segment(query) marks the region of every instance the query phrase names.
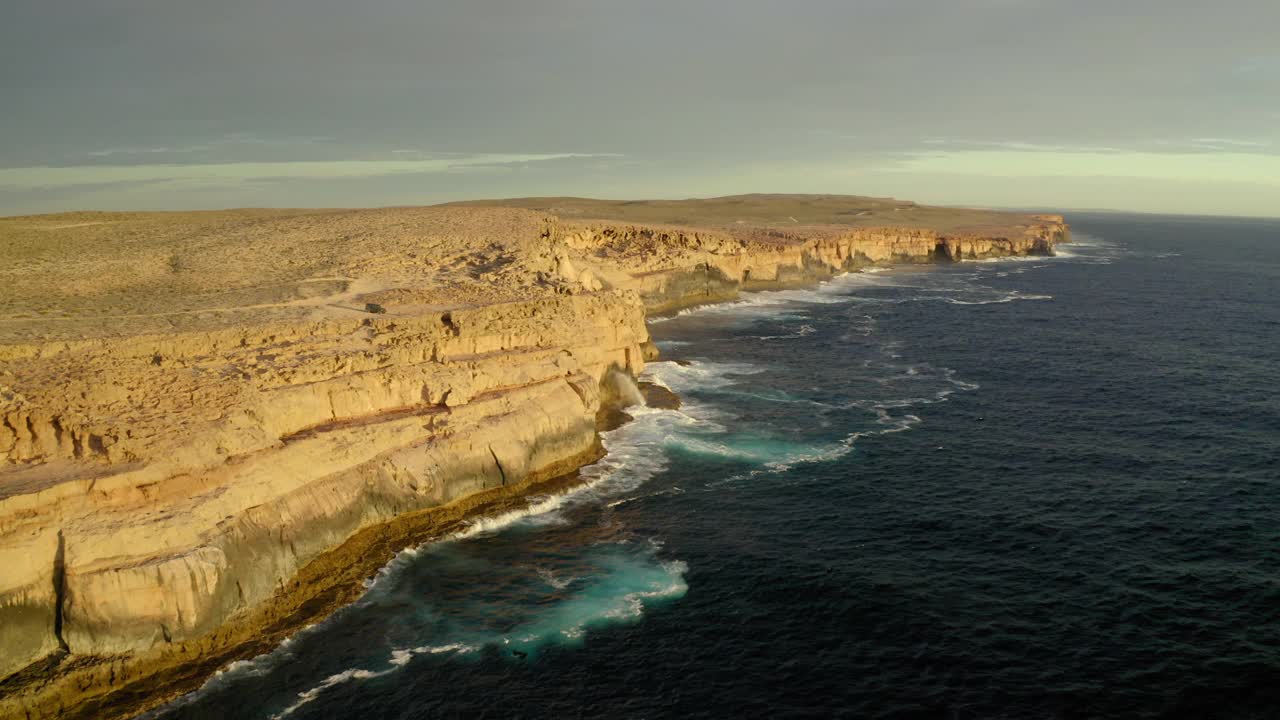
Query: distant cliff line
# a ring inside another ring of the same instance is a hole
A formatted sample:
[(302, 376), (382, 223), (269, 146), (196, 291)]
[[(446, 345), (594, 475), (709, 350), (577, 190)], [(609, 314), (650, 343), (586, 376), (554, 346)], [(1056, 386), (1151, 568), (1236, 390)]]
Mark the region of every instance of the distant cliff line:
[[(0, 713), (35, 717), (124, 716), (193, 688), (225, 662), (263, 652), (301, 624), (312, 621), (359, 595), (361, 581), (399, 550), (448, 532), (469, 517), (516, 507), (529, 492), (572, 482), (565, 475), (600, 456), (596, 420), (618, 404), (612, 373), (639, 374), (654, 355), (644, 316), (735, 298), (742, 292), (808, 284), (863, 267), (1047, 254), (1070, 234), (1061, 217), (1037, 216), (1007, 235), (948, 234), (921, 228), (819, 228), (808, 236), (767, 228), (750, 233), (559, 218), (522, 210), (530, 235), (465, 263), (464, 267), (530, 284), (530, 297), (442, 310), (406, 289), (370, 283), (379, 290), (356, 297), (340, 287), (341, 303), (379, 302), (385, 315), (341, 308), (299, 319), (172, 333), (7, 344), (0, 445), (8, 462), (0, 476), (0, 559), (8, 570), (0, 589), (1, 656)], [(102, 378), (76, 396), (46, 378)]]

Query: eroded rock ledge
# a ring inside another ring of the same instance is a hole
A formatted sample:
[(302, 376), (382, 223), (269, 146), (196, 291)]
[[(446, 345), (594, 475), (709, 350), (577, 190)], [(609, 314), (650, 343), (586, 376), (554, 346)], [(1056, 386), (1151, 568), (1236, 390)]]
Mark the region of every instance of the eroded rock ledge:
[[(585, 200), (506, 201), (515, 207), (406, 208), (374, 211), (253, 211), (188, 214), (86, 214), (0, 219), (0, 242), (20, 260), (9, 270), (0, 337), (0, 629), (0, 715), (41, 717), (132, 712), (193, 687), (220, 663), (264, 650), (288, 629), (356, 596), (360, 579), (402, 547), (427, 540), (473, 514), (508, 507), (534, 487), (598, 457), (597, 416), (611, 404), (610, 373), (638, 374), (651, 353), (644, 316), (737, 297), (738, 292), (806, 283), (867, 266), (1051, 253), (1069, 232), (1061, 217), (982, 214), (973, 231), (867, 225), (917, 205), (828, 195), (812, 201), (817, 213), (848, 211), (849, 223), (801, 222), (790, 196), (780, 221), (686, 223), (618, 220), (583, 218)], [(133, 273), (103, 277), (120, 256), (132, 262)], [(112, 255), (96, 265), (82, 261), (106, 243)], [(20, 258), (40, 255), (35, 276)], [(754, 198), (753, 213), (775, 201)]]

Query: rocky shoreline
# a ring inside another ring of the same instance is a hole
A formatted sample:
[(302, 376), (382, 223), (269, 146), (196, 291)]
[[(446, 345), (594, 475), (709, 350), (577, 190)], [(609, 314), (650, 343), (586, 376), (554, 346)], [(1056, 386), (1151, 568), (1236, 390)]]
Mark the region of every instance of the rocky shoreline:
[[(499, 288), (519, 287), (521, 297), (448, 304), (471, 287), (441, 289), (409, 274), (395, 251), (413, 257), (412, 243), (392, 248), (386, 257), (341, 258), (344, 285), (324, 305), (293, 296), (247, 318), (165, 333), (86, 334), (5, 342), (1, 444), (8, 462), (0, 478), (0, 560), (9, 569), (0, 588), (1, 716), (125, 717), (193, 689), (225, 663), (265, 652), (294, 631), (358, 597), (364, 580), (402, 549), (454, 532), (471, 518), (519, 509), (528, 496), (572, 487), (576, 469), (600, 457), (599, 424), (617, 416), (626, 376), (637, 376), (654, 356), (644, 318), (738, 297), (741, 292), (811, 284), (860, 267), (1043, 254), (1070, 236), (1060, 216), (1010, 216), (1006, 232), (942, 232), (930, 228), (821, 225), (783, 231), (767, 225), (722, 228), (571, 219), (528, 209), (503, 209), (498, 216), (518, 234), (490, 242), (463, 231), (457, 246), (492, 249), (456, 269)], [(477, 211), (427, 208), (395, 219), (455, 227)], [(386, 313), (359, 312), (368, 302), (388, 309)]]

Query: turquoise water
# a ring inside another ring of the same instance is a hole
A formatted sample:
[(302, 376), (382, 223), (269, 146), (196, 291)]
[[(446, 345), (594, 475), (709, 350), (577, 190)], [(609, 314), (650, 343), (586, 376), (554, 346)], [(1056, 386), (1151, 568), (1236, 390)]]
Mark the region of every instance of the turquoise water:
[(361, 600), (265, 656), (232, 667), (156, 716), (173, 718), (627, 717), (1276, 717), (1280, 698), (1280, 404), (1273, 386), (1280, 367), (1280, 222), (1097, 215), (1074, 218), (1078, 239), (1062, 256), (846, 275), (816, 289), (762, 294), (652, 324), (664, 357), (646, 375), (684, 398), (681, 410), (633, 409), (635, 420), (604, 437), (610, 455), (585, 471), (589, 483), (565, 496), (539, 498), (531, 511), (479, 523), (457, 537), (404, 552), (378, 574)]

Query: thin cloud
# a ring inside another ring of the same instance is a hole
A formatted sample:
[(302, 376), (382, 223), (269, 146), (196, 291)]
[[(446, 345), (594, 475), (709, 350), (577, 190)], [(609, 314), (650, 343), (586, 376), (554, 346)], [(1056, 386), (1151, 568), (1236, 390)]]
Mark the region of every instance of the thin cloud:
[(988, 141), (969, 140), (940, 137), (931, 137), (921, 140), (922, 144), (967, 150), (978, 149), (994, 149), (1021, 152), (1093, 152), (1100, 153), (1123, 152), (1120, 148), (1107, 146), (1040, 143), (1020, 140)]
[(1143, 178), (1153, 180), (1194, 180), (1203, 182), (1248, 183), (1280, 187), (1280, 156), (1256, 152), (1163, 152), (1141, 151), (1107, 152), (1024, 152), (1013, 150), (957, 150), (913, 153), (881, 169), (893, 172), (907, 172), (934, 175), (956, 175), (976, 177), (1073, 177), (1077, 178), (1098, 177)]
[(211, 139), (201, 138), (199, 143), (171, 146), (136, 146), (114, 147), (90, 151), (86, 155), (99, 158), (110, 157), (146, 156), (164, 154), (188, 154), (210, 152), (241, 146), (259, 147), (264, 146), (290, 147), (299, 146), (309, 146), (334, 142), (335, 138), (327, 136), (298, 136), (264, 137), (249, 133), (232, 133)]
[(90, 157), (108, 157), (120, 155), (180, 154), (203, 152), (213, 149), (208, 145), (192, 145), (179, 147), (143, 147), (111, 148), (87, 152)]
[(1190, 141), (1196, 144), (1211, 146), (1236, 147), (1239, 148), (1265, 148), (1273, 146), (1271, 142), (1220, 138), (1197, 138)]
[(252, 181), (303, 179), (320, 180), (455, 172), (496, 167), (511, 167), (558, 160), (609, 157), (611, 155), (574, 153), (518, 154), (489, 153), (415, 160), (372, 160), (269, 162), (243, 162), (212, 164), (169, 164), (49, 167), (0, 168), (0, 190), (47, 190), (80, 186), (124, 183), (139, 184), (172, 184), (189, 186), (234, 185)]
[(1254, 152), (1265, 153), (1275, 147), (1272, 142), (1259, 140), (1210, 137), (1171, 140), (1169, 139), (1158, 139), (1151, 141), (1154, 145), (1169, 151), (1226, 152)]

